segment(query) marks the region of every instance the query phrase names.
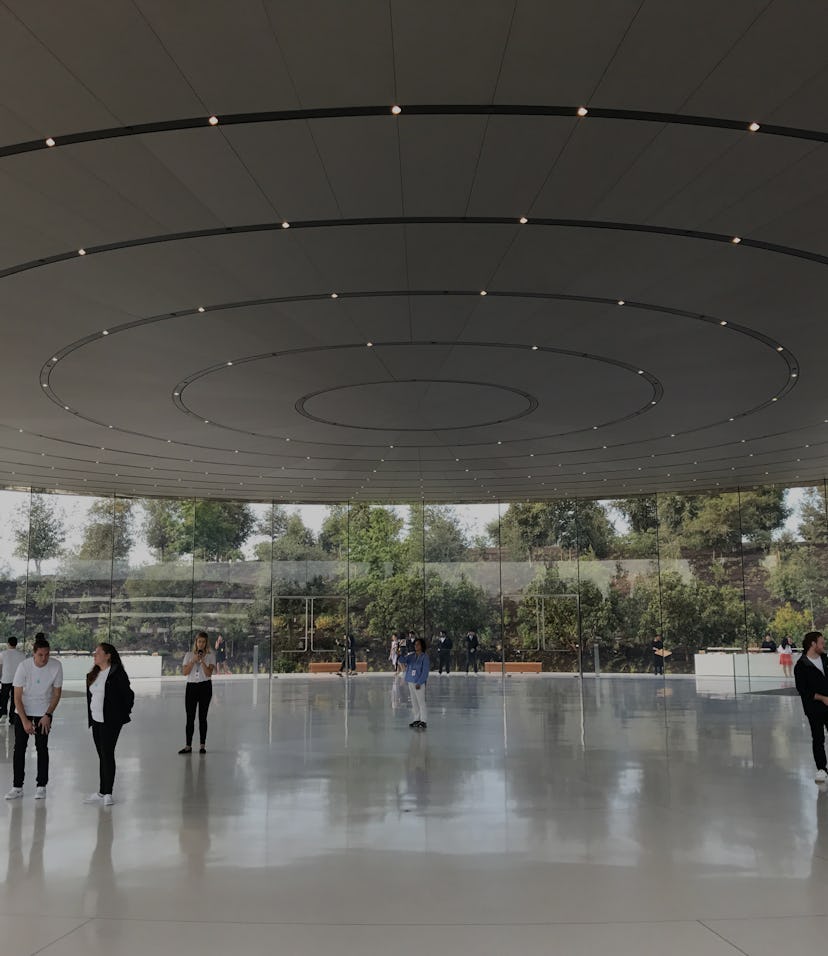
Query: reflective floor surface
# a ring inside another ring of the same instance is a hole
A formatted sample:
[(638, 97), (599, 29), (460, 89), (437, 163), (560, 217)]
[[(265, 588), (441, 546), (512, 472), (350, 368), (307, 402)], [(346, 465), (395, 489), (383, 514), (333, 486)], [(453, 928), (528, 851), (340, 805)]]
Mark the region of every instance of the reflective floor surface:
[[(787, 946), (823, 948), (828, 930), (828, 794), (814, 784), (809, 740), (796, 696), (734, 693), (732, 684), (646, 678), (500, 677), (434, 676), (429, 683), (429, 726), (425, 734), (408, 730), (408, 702), (387, 676), (216, 680), (206, 757), (176, 755), (183, 743), (184, 683), (136, 681), (136, 710), (119, 743), (115, 807), (100, 809), (80, 802), (97, 784), (97, 766), (80, 693), (62, 701), (53, 733), (51, 781), (45, 803), (33, 801), (34, 754), (27, 764), (26, 799), (0, 805), (0, 868), (7, 857), (6, 877), (0, 888), (0, 948), (5, 955), (175, 954), (415, 954), (425, 949), (461, 955), (631, 953), (641, 956), (779, 953)], [(11, 784), (11, 733), (0, 729), (3, 791)]]

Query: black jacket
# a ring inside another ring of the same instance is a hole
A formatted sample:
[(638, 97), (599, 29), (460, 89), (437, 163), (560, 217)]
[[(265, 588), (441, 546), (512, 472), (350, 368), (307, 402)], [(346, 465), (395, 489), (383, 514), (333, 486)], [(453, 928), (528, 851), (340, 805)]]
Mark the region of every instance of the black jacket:
[(478, 638), (476, 634), (468, 635), (465, 637), (467, 652), (476, 652), (479, 646), (479, 642)]
[(803, 707), (807, 715), (824, 713), (827, 706), (820, 701), (814, 700), (814, 694), (819, 694), (828, 697), (828, 660), (828, 654), (821, 654), (825, 674), (824, 674), (802, 654), (794, 668), (794, 673), (796, 688), (802, 700)]
[[(122, 666), (111, 671), (105, 684), (104, 705), (104, 724), (110, 724), (114, 726), (120, 726), (131, 721), (130, 716), (134, 702), (134, 696), (127, 673)], [(91, 702), (91, 691), (87, 686), (87, 701), (88, 725), (92, 727)]]
[(444, 641), (441, 643), (439, 638), (434, 642), (434, 646), (438, 652), (448, 652), (452, 650), (453, 644), (452, 639), (448, 636), (446, 636)]

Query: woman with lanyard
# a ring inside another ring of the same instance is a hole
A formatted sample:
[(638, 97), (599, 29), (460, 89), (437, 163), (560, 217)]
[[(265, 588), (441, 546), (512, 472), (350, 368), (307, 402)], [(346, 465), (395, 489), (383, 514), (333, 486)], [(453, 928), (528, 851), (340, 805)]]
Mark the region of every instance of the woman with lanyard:
[(183, 661), (183, 672), (187, 679), (185, 696), (186, 724), (185, 728), (186, 744), (178, 753), (187, 754), (192, 753), (192, 742), (194, 731), (196, 710), (198, 710), (200, 743), (199, 754), (206, 754), (207, 715), (212, 695), (212, 675), (216, 665), (215, 655), (210, 648), (208, 634), (204, 631), (199, 631), (196, 636), (191, 651), (186, 654)]
[(426, 652), (426, 644), (423, 638), (416, 638), (414, 644), (414, 652), (399, 656), (399, 662), (405, 666), (405, 681), (408, 685), (414, 716), (414, 720), (408, 725), (413, 729), (425, 730), (427, 726), (426, 687), (430, 666), (429, 658)]
[(116, 770), (115, 749), (123, 725), (129, 721), (135, 698), (129, 680), (116, 648), (108, 643), (100, 643), (94, 653), (94, 666), (87, 675), (87, 703), (88, 721), (99, 758), (99, 790), (86, 798), (85, 803), (111, 806), (114, 802), (112, 794)]

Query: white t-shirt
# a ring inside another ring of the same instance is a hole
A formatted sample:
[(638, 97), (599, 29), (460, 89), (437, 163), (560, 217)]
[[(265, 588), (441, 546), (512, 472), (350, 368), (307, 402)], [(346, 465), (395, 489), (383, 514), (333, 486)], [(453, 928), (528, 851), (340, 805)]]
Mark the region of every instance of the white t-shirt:
[(198, 662), (196, 656), (192, 652), (188, 652), (185, 656), (183, 661), (184, 667), (193, 661), (197, 661), (188, 674), (186, 679), (188, 683), (199, 683), (211, 679), (205, 675), (203, 665), (215, 668), (215, 654), (212, 651), (205, 654), (202, 662)]
[(808, 658), (812, 664), (820, 670), (824, 674), (825, 672), (822, 657), (818, 657), (816, 658)]
[(20, 663), (25, 659), (25, 655), (16, 648), (7, 648), (2, 654), (2, 673), (0, 673), (0, 683), (9, 684), (13, 683), (15, 673)]
[(104, 669), (100, 670), (96, 678), (90, 686), (91, 698), (91, 715), (94, 722), (103, 723), (104, 719), (104, 702), (106, 682), (111, 670), (111, 666)]
[(47, 713), (51, 700), (53, 689), (62, 687), (63, 679), (63, 671), (61, 662), (51, 659), (42, 667), (37, 667), (32, 658), (27, 658), (17, 668), (13, 682), (15, 688), (19, 687), (23, 688), (23, 710), (29, 716), (42, 716)]

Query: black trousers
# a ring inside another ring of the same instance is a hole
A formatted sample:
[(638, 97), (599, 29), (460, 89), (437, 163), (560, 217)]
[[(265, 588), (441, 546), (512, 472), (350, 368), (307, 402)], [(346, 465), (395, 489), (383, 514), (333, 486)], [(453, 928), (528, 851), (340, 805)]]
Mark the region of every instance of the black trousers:
[(442, 673), (444, 668), (448, 674), (450, 672), (451, 651), (447, 650), (443, 651), (438, 649), (438, 663), (439, 673)]
[(659, 655), (654, 655), (653, 658), (654, 674), (658, 675), (659, 674), (664, 675), (664, 658)]
[(13, 684), (9, 683), (0, 684), (0, 716), (9, 716), (10, 723), (15, 713), (15, 708), (13, 690)]
[(98, 792), (102, 795), (112, 794), (116, 770), (115, 749), (122, 725), (110, 725), (93, 721), (92, 728), (93, 739), (99, 758), (99, 788)]
[(186, 745), (191, 747), (194, 731), (196, 710), (198, 710), (200, 744), (205, 745), (208, 727), (207, 720), (207, 715), (212, 695), (212, 681), (208, 680), (197, 683), (187, 683), (185, 695), (186, 723)]
[(471, 665), (472, 666), (476, 674), (478, 671), (478, 655), (477, 651), (472, 650), (467, 653), (466, 668), (466, 673), (468, 673)]
[(826, 760), (825, 741), (825, 727), (828, 726), (828, 707), (822, 707), (819, 712), (806, 714), (811, 729), (813, 754), (816, 766), (818, 770), (828, 770), (828, 761)]
[[(25, 776), (25, 757), (30, 735), (25, 732), (22, 725), (22, 721), (18, 718), (14, 723), (15, 735), (15, 743), (13, 755), (13, 787), (23, 787)], [(39, 723), (43, 716), (29, 716), (29, 719), (34, 723), (36, 731), (34, 735), (37, 754), (37, 769), (36, 786), (46, 786), (48, 782), (49, 768), (48, 735), (39, 731)]]

